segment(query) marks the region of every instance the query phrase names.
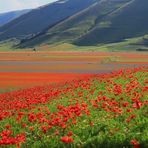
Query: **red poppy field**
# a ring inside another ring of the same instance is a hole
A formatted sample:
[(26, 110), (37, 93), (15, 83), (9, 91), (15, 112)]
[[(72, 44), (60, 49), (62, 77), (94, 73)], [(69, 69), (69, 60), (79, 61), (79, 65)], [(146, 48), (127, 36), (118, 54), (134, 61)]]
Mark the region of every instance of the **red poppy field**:
[(140, 53), (134, 52), (136, 53), (114, 52), (0, 52), (0, 93), (5, 92), (31, 87), (38, 86), (67, 81), (89, 75), (93, 74), (102, 73), (107, 73), (116, 70), (120, 69), (122, 67), (135, 67), (148, 64), (148, 54), (144, 52)]
[(147, 102), (148, 94), (148, 67), (143, 67), (139, 68), (129, 68), (106, 74), (95, 75), (83, 78), (62, 84), (52, 85), (41, 87), (37, 87), (1, 94), (0, 97), (1, 104), (0, 105), (0, 146), (21, 147), (88, 147), (133, 147), (137, 148), (141, 147), (145, 148), (148, 147), (147, 143), (148, 139), (147, 132), (148, 134), (147, 124), (148, 120), (147, 115), (148, 100)]
[(101, 148), (122, 147), (128, 148), (132, 147), (137, 148), (144, 148), (148, 147), (148, 130), (147, 126), (148, 120), (148, 66), (148, 53), (136, 53), (92, 52), (18, 52), (8, 53), (4, 52), (0, 54), (0, 113), (0, 147), (20, 147), (25, 148), (30, 147), (34, 148), (65, 147), (84, 147), (88, 148), (93, 147)]

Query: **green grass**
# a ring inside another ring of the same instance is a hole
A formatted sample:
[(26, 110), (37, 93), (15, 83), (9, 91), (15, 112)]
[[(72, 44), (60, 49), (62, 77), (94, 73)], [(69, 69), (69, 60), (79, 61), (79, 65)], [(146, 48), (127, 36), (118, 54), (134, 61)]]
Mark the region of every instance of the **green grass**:
[(12, 47), (13, 43), (6, 42), (8, 43), (4, 42), (6, 43), (0, 43), (0, 51), (6, 51), (4, 52), (12, 51), (14, 49)]
[[(99, 44), (95, 46), (78, 46), (68, 43), (61, 42), (54, 44), (48, 44), (38, 45), (35, 47), (39, 52), (42, 51), (66, 51), (64, 52), (69, 51), (77, 52), (86, 51), (92, 51), (92, 52), (96, 51), (113, 52), (123, 52), (121, 51), (132, 52), (138, 51), (140, 52), (148, 51), (148, 35), (143, 36), (134, 38), (130, 38), (122, 41), (122, 42), (111, 43), (107, 44)], [(5, 52), (14, 51), (14, 52), (19, 51), (33, 51), (33, 47), (31, 48), (19, 48), (14, 45), (17, 44), (18, 41), (14, 40), (15, 41), (9, 41), (1, 42), (0, 45), (0, 52), (5, 51)], [(139, 51), (140, 48), (143, 51)], [(144, 51), (143, 50), (144, 48)]]
[[(141, 37), (131, 38), (127, 39), (121, 42), (106, 44), (99, 47), (99, 49), (101, 48), (107, 51), (138, 51), (138, 49), (144, 49), (148, 51), (148, 45), (145, 43), (144, 42), (144, 40), (147, 40), (147, 35)], [(142, 42), (143, 44), (141, 44)]]
[(18, 90), (22, 89), (18, 87), (19, 88), (4, 88), (2, 89), (1, 87), (0, 91), (0, 94), (10, 92), (17, 90)]
[[(99, 44), (95, 46), (78, 46), (67, 43), (63, 43), (63, 42), (56, 44), (50, 45), (49, 43), (49, 51), (93, 51), (91, 52), (96, 51), (101, 51), (110, 52), (119, 51), (119, 52), (123, 51), (130, 52), (134, 51), (138, 51), (138, 49), (145, 49), (145, 51), (148, 51), (148, 47), (147, 43), (144, 43), (145, 39), (146, 40), (148, 41), (148, 37), (146, 34), (145, 36), (133, 38), (127, 39), (121, 42), (112, 43), (108, 44)], [(41, 48), (42, 50), (42, 45)], [(37, 47), (38, 49), (38, 46)]]
[[(1, 121), (0, 133), (4, 130), (6, 125), (10, 124), (13, 134), (8, 136), (12, 137), (20, 133), (25, 133), (27, 142), (22, 142), (21, 147), (44, 148), (52, 147), (69, 148), (79, 147), (90, 148), (90, 147), (97, 148), (132, 148), (131, 140), (136, 139), (142, 148), (146, 148), (148, 145), (147, 141), (148, 137), (147, 135), (148, 131), (147, 122), (148, 124), (147, 108), (147, 104), (146, 102), (148, 95), (146, 84), (147, 78), (147, 68), (131, 71), (121, 71), (118, 73), (107, 75), (103, 78), (95, 76), (88, 79), (81, 80), (70, 83), (63, 86), (57, 87), (53, 90), (61, 93), (54, 98), (45, 102), (44, 103), (44, 98), (50, 94), (50, 92), (45, 92), (39, 95), (38, 101), (42, 99), (43, 103), (29, 105), (29, 109), (19, 109), (11, 116)], [(72, 134), (70, 137), (74, 140), (68, 144), (62, 142), (61, 138), (67, 135), (71, 130)], [(19, 122), (17, 119), (19, 112), (25, 114), (21, 116)], [(23, 105), (27, 102), (24, 96)], [(65, 123), (66, 127), (62, 127), (61, 123)], [(54, 134), (58, 129), (59, 134)], [(21, 126), (25, 122), (26, 127)], [(18, 100), (20, 106), (22, 102)], [(46, 113), (50, 110), (50, 114)], [(13, 102), (13, 96), (11, 100)]]

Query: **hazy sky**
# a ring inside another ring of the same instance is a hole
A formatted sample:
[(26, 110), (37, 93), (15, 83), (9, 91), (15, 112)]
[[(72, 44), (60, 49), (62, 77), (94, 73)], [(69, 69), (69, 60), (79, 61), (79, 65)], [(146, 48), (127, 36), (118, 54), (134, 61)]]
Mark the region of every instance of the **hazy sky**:
[(44, 5), (48, 3), (56, 1), (57, 0), (0, 0), (0, 13), (11, 11), (16, 10), (26, 9), (31, 8), (35, 8), (39, 6)]

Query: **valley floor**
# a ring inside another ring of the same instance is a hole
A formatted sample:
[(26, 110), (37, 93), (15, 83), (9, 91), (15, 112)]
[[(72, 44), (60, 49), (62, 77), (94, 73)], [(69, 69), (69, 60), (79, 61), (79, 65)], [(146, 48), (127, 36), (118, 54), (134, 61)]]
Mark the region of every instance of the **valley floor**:
[(53, 83), (69, 81), (75, 78), (77, 78), (95, 74), (100, 73), (106, 73), (123, 68), (129, 67), (148, 66), (148, 52), (44, 52), (33, 52), (0, 52), (0, 93), (19, 89), (28, 87), (32, 87), (40, 85), (47, 85)]

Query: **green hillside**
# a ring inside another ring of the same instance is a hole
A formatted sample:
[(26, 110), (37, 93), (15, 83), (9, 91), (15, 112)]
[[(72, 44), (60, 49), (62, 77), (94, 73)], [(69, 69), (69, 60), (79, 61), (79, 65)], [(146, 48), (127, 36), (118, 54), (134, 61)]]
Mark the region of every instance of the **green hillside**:
[(107, 43), (118, 42), (128, 38), (139, 37), (137, 36), (142, 36), (148, 33), (148, 1), (146, 0), (102, 0), (95, 3), (84, 10), (59, 23), (51, 28), (49, 28), (47, 32), (34, 37), (28, 40), (24, 40), (20, 43), (21, 47), (26, 47), (33, 46), (46, 43), (48, 44), (66, 42), (84, 46), (89, 45), (89, 46), (94, 45)]
[(59, 0), (59, 1), (54, 2), (38, 8), (36, 9), (34, 9), (28, 13), (20, 17), (1, 27), (0, 28), (0, 41), (6, 40), (8, 39), (15, 38), (20, 39), (20, 40), (25, 38), (29, 39), (35, 36), (37, 36), (46, 32), (48, 29), (71, 16), (84, 9), (88, 7), (92, 4), (96, 2), (96, 0)]
[[(35, 47), (38, 52), (47, 51), (52, 51), (50, 52), (57, 51), (81, 51), (79, 52), (86, 51), (92, 51), (90, 52), (99, 51), (116, 52), (117, 50), (117, 52), (121, 51), (126, 52), (124, 51), (129, 52), (137, 51), (140, 52), (147, 52), (148, 50), (148, 35), (144, 35), (144, 36), (133, 38), (127, 39), (120, 42), (114, 43), (99, 44), (94, 46), (78, 46), (73, 44), (67, 43), (62, 43), (48, 44), (38, 45)], [(18, 44), (18, 40), (8, 40), (10, 41), (1, 42), (0, 45), (0, 52), (5, 51), (5, 52), (14, 51), (33, 51), (33, 48), (31, 47), (22, 48), (18, 46), (17, 47), (13, 44)]]
[[(0, 40), (3, 41), (8, 39), (8, 42), (11, 41), (11, 47), (18, 49), (25, 48), (33, 48), (34, 46), (39, 47), (46, 45), (50, 46), (55, 45), (72, 44), (76, 46), (87, 46), (100, 48), (112, 50), (115, 45), (115, 49), (129, 50), (135, 50), (140, 51), (147, 50), (147, 39), (144, 39), (144, 36), (148, 34), (148, 0), (85, 0), (87, 1), (72, 0), (64, 1), (60, 0), (60, 1), (45, 6), (32, 11), (7, 24), (0, 28)], [(16, 39), (15, 45), (13, 47), (13, 40)], [(59, 11), (56, 12), (57, 7)], [(80, 50), (84, 48), (82, 47)]]
[(101, 22), (98, 22), (93, 29), (83, 36), (77, 40), (76, 41), (77, 44), (80, 45), (84, 45), (82, 44), (89, 45), (94, 45), (100, 43), (105, 43), (122, 41), (124, 39), (141, 36), (148, 33), (148, 1), (146, 0), (131, 0), (130, 2), (126, 3), (123, 5), (118, 9), (104, 17)]

